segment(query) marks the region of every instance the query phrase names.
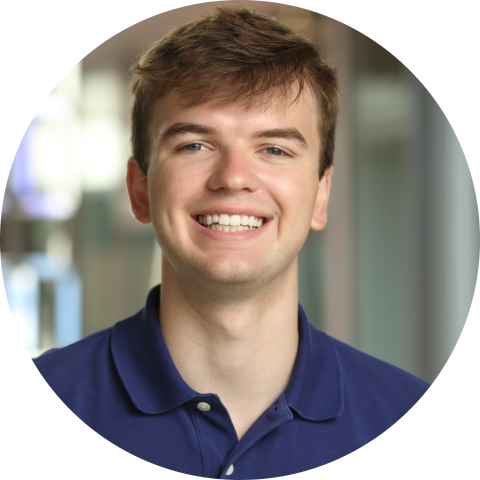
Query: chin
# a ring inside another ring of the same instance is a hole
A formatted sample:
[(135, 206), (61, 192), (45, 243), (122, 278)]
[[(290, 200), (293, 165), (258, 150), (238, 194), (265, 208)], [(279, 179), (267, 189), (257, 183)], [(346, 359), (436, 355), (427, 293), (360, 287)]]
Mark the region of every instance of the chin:
[(249, 264), (245, 262), (229, 262), (225, 261), (216, 264), (211, 262), (202, 265), (200, 264), (193, 266), (194, 272), (190, 271), (189, 277), (198, 279), (197, 283), (199, 288), (220, 293), (223, 291), (228, 292), (231, 296), (235, 291), (239, 294), (244, 293), (252, 289), (257, 290), (260, 285), (264, 282), (266, 276), (262, 267), (257, 263), (253, 264)]
[(262, 276), (257, 266), (255, 266), (237, 262), (233, 265), (225, 265), (229, 261), (219, 265), (206, 265), (198, 275), (213, 282), (228, 285), (239, 285), (253, 282)]

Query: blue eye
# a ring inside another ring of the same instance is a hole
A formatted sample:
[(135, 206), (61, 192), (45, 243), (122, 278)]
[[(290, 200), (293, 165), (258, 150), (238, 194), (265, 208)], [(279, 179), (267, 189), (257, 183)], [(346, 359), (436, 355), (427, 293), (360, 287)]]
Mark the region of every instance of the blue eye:
[(270, 154), (271, 155), (279, 156), (284, 154), (284, 152), (278, 148), (273, 147), (269, 147), (265, 149), (266, 153)]
[(198, 151), (202, 150), (203, 145), (198, 143), (193, 143), (188, 145), (187, 145), (184, 147), (183, 148), (188, 151)]

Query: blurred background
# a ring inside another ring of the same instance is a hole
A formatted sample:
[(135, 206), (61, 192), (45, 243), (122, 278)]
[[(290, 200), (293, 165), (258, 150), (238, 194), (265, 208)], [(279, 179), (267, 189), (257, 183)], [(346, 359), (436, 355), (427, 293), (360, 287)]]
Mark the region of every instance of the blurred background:
[[(327, 229), (311, 233), (299, 257), (300, 301), (313, 325), (363, 351), (394, 364), (430, 382), (434, 380), (451, 354), (468, 314), (476, 282), (479, 257), (479, 228), (477, 204), (468, 166), (455, 135), (440, 108), (418, 80), (398, 60), (366, 36), (330, 18), (295, 7), (265, 2), (235, 2), (279, 18), (300, 34), (322, 43), (328, 60), (339, 68), (342, 79), (342, 107), (337, 137), (333, 188)], [(174, 27), (209, 11), (216, 2), (173, 10), (136, 24), (99, 46), (61, 80), (32, 121), (16, 154), (2, 208), (1, 263), (11, 313), (22, 329), (26, 348), (33, 357), (50, 348), (64, 346), (135, 313), (143, 306), (149, 288), (160, 282), (161, 256), (150, 227), (137, 223), (131, 214), (125, 184), (126, 163), (130, 153), (128, 119), (130, 100), (128, 67), (140, 54)]]

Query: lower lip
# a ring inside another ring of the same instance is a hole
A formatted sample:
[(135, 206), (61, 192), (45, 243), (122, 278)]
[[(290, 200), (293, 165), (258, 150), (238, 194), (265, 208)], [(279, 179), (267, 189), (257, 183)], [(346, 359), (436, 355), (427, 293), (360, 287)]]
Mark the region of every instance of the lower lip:
[(227, 241), (243, 241), (251, 239), (256, 237), (261, 234), (270, 222), (268, 221), (261, 227), (255, 229), (232, 232), (234, 233), (221, 231), (214, 229), (209, 229), (198, 223), (194, 217), (190, 217), (192, 221), (196, 226), (197, 230), (209, 238), (214, 240)]

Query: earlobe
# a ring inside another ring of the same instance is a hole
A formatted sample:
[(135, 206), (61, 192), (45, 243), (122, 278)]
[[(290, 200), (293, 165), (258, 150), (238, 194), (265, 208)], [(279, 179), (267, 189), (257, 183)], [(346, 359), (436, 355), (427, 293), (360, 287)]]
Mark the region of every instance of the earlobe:
[(333, 172), (333, 167), (329, 167), (325, 172), (321, 180), (320, 180), (311, 223), (311, 229), (319, 231), (325, 228), (327, 221), (327, 214), (328, 204), (330, 193), (331, 179)]
[(128, 162), (127, 169), (127, 174), (126, 181), (132, 212), (137, 220), (142, 223), (150, 223), (151, 221), (149, 201), (148, 190), (148, 178), (142, 171), (137, 161), (134, 157), (131, 157)]

